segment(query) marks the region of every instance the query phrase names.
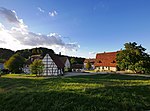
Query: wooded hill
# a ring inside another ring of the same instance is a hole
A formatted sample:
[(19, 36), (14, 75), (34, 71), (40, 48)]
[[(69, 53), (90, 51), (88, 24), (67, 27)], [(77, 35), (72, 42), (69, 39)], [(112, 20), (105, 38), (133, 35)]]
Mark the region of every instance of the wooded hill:
[[(0, 62), (4, 62), (8, 60), (11, 56), (17, 53), (26, 59), (27, 59), (33, 55), (41, 55), (43, 57), (47, 54), (51, 54), (51, 53), (55, 54), (56, 53), (51, 49), (46, 48), (42, 47), (38, 47), (40, 48), (25, 49), (15, 51), (9, 50), (11, 49), (0, 48)], [(74, 58), (76, 60), (77, 64), (83, 64), (83, 63), (85, 59), (86, 58), (77, 57), (73, 57), (65, 55), (61, 55), (57, 54), (55, 55), (66, 57), (68, 57), (70, 61), (71, 58)]]
[(10, 58), (15, 52), (9, 49), (1, 48), (0, 49), (0, 62), (4, 62)]

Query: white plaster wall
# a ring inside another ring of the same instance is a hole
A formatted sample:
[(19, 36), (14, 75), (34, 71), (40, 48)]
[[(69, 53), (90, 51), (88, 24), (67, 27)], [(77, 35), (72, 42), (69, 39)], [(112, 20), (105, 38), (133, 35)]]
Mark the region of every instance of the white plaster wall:
[(101, 67), (96, 67), (95, 71), (96, 70), (103, 71), (117, 71), (117, 68), (115, 67), (105, 67), (99, 66)]
[(110, 67), (110, 70), (113, 71), (117, 71), (117, 68), (115, 67)]
[(68, 59), (67, 59), (65, 64), (65, 68), (70, 68), (70, 63)]
[[(49, 55), (47, 54), (42, 61), (44, 65), (44, 70), (43, 74), (44, 76), (49, 75), (57, 75), (61, 74), (61, 71), (58, 71), (58, 67), (57, 66), (53, 61)], [(48, 58), (48, 62), (46, 62), (47, 60)], [(49, 68), (46, 68), (47, 67)]]

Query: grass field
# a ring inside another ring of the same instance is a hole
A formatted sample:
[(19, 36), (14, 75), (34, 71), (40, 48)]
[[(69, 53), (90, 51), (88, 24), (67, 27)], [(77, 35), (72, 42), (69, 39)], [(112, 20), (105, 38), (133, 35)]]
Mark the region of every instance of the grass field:
[(110, 74), (106, 75), (96, 75), (86, 76), (66, 77), (50, 78), (46, 79), (41, 77), (36, 77), (32, 76), (30, 77), (19, 75), (7, 75), (0, 78), (0, 111), (135, 111), (150, 110), (150, 78), (142, 77), (138, 77), (123, 75)]

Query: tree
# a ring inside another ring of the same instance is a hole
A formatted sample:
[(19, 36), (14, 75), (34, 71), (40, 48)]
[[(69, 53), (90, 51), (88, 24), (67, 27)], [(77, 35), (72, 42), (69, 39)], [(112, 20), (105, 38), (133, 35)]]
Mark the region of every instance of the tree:
[(72, 58), (70, 59), (71, 65), (76, 63), (76, 62), (75, 58)]
[(32, 73), (35, 74), (37, 75), (35, 76), (40, 75), (43, 73), (44, 63), (43, 65), (42, 60), (34, 60), (34, 62), (29, 66)]
[(37, 48), (33, 48), (35, 49), (32, 49), (32, 55), (36, 55), (37, 53)]
[(3, 61), (1, 62), (8, 60), (15, 52), (9, 49), (1, 48), (0, 49), (0, 61)]
[(22, 71), (23, 65), (24, 67), (25, 59), (23, 57), (18, 54), (13, 54), (15, 55), (11, 56), (9, 60), (5, 62), (4, 66), (7, 70), (8, 69), (13, 73), (21, 73)]
[(0, 78), (2, 74), (2, 70), (0, 68)]
[(119, 52), (118, 52), (117, 56), (116, 60), (117, 58), (117, 63), (118, 67), (122, 70), (131, 70), (137, 73), (138, 72), (144, 73), (149, 72), (150, 72), (150, 56), (146, 53), (145, 52), (146, 49), (144, 48), (140, 45), (138, 47), (137, 43), (133, 42), (134, 43), (128, 42), (130, 43), (125, 43), (124, 45), (125, 49)]
[(85, 67), (86, 67), (86, 69), (90, 70), (91, 66), (91, 63), (88, 61)]

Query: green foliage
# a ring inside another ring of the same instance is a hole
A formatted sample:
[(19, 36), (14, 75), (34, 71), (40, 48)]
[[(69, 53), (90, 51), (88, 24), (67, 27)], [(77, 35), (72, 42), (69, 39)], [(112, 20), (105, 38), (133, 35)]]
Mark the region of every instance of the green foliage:
[(117, 59), (116, 57), (118, 66), (121, 70), (131, 70), (135, 72), (146, 73), (150, 72), (150, 58), (148, 54), (146, 53), (145, 52), (146, 49), (144, 48), (140, 45), (138, 47), (137, 43), (133, 42), (132, 44), (131, 42), (124, 44), (125, 48), (125, 49), (121, 51), (117, 54)]
[(77, 64), (83, 64), (85, 59), (85, 58), (78, 57), (74, 58), (76, 59)]
[(40, 75), (44, 72), (43, 71), (44, 66), (41, 60), (34, 60), (34, 62), (30, 65), (30, 69), (33, 74)]
[(50, 54), (55, 52), (51, 49), (40, 47), (39, 48), (25, 49), (16, 51), (16, 53), (20, 54), (21, 56), (27, 59), (31, 56), (34, 55), (38, 55), (45, 56), (47, 53)]
[(5, 59), (0, 59), (0, 63), (4, 63), (5, 61)]
[(91, 67), (91, 63), (89, 61), (87, 62), (85, 68), (86, 66), (86, 69), (90, 70)]
[(71, 65), (74, 64), (83, 64), (85, 59), (86, 58), (74, 57), (69, 57), (69, 58)]
[(15, 52), (17, 53), (23, 57), (27, 59), (32, 55), (31, 51), (28, 49), (23, 49), (25, 50), (20, 50)]
[(76, 64), (77, 63), (75, 59), (76, 58), (71, 58), (70, 61), (71, 65), (74, 64)]
[(0, 48), (0, 61), (3, 62), (9, 59), (14, 53), (15, 52), (9, 49)]
[(150, 79), (145, 77), (141, 77), (115, 74), (109, 75), (110, 74), (105, 75), (104, 74), (100, 75), (82, 76), (59, 78), (61, 77), (55, 78), (47, 78), (45, 79), (40, 77), (20, 78), (16, 77), (16, 78), (5, 75), (0, 78), (0, 110), (3, 111), (142, 111), (149, 110), (150, 106), (150, 98), (149, 94), (150, 90)]
[(70, 68), (64, 68), (64, 71), (67, 72), (72, 72), (72, 69)]
[(2, 74), (2, 70), (0, 68), (0, 74)]
[(21, 73), (22, 71), (22, 69), (25, 63), (25, 59), (21, 56), (18, 54), (13, 54), (15, 55), (11, 56), (9, 60), (5, 62), (4, 66), (7, 70), (8, 69), (13, 73)]

